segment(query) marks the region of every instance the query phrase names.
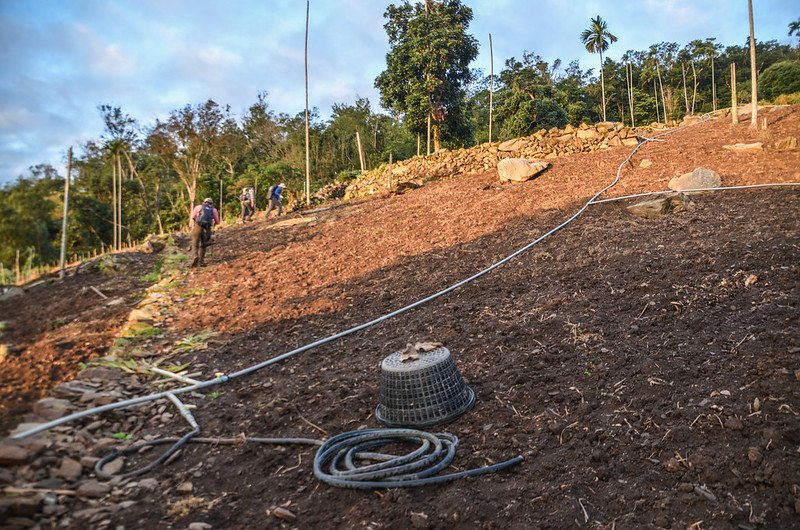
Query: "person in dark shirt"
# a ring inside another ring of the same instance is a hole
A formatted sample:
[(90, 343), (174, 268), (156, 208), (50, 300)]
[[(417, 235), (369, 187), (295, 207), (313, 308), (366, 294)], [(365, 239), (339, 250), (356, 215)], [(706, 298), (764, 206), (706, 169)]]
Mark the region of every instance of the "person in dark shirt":
[(206, 248), (211, 237), (212, 227), (220, 223), (219, 211), (213, 206), (213, 200), (210, 198), (205, 198), (202, 204), (196, 206), (193, 210), (190, 217), (193, 224), (191, 234), (193, 256), (192, 267), (205, 266), (204, 260)]

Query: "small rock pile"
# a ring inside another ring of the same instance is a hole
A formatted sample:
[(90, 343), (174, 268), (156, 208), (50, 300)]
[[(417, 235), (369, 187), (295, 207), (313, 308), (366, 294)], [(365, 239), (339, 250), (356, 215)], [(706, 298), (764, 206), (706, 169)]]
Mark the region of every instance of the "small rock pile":
[(390, 184), (392, 188), (411, 182), (420, 185), (427, 181), (447, 177), (493, 171), (504, 158), (523, 158), (531, 160), (550, 160), (563, 155), (607, 149), (618, 146), (632, 146), (637, 144), (637, 132), (648, 131), (652, 128), (634, 130), (614, 122), (602, 122), (594, 125), (581, 124), (578, 128), (568, 125), (563, 129), (540, 130), (531, 136), (514, 139), (499, 143), (486, 143), (469, 149), (441, 150), (428, 157), (419, 156), (388, 166), (384, 165), (363, 174), (348, 186), (344, 198), (355, 198), (374, 194), (388, 188)]

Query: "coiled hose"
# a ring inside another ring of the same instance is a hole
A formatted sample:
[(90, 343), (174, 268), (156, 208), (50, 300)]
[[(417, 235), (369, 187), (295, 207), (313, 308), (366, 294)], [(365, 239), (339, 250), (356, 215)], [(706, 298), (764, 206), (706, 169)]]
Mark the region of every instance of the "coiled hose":
[[(458, 437), (448, 433), (431, 433), (410, 429), (371, 429), (341, 433), (324, 442), (317, 452), (314, 461), (314, 474), (321, 481), (333, 486), (357, 489), (373, 489), (411, 487), (443, 483), (465, 477), (485, 474), (505, 469), (522, 462), (522, 455), (493, 465), (444, 475), (433, 476), (451, 464), (458, 445)], [(366, 451), (398, 442), (419, 444), (418, 448), (404, 455), (398, 456)], [(356, 459), (375, 462), (361, 467), (355, 464)]]

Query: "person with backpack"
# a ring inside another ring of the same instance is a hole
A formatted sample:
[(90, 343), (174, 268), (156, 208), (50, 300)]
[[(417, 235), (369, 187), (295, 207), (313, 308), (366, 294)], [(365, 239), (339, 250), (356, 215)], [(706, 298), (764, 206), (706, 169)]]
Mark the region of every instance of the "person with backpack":
[(212, 198), (205, 198), (202, 204), (196, 206), (193, 210), (190, 217), (193, 223), (191, 235), (193, 259), (190, 267), (205, 266), (204, 260), (206, 248), (211, 238), (212, 227), (220, 223), (219, 211), (214, 207)]
[(270, 212), (275, 208), (277, 208), (277, 213), (276, 217), (280, 217), (283, 209), (281, 199), (281, 194), (286, 185), (283, 183), (281, 183), (276, 186), (271, 186), (268, 191), (269, 202), (270, 202), (269, 206), (265, 213), (265, 220), (269, 217)]
[(255, 210), (255, 192), (253, 187), (250, 186), (243, 188), (240, 198), (242, 209), (242, 222), (252, 221)]

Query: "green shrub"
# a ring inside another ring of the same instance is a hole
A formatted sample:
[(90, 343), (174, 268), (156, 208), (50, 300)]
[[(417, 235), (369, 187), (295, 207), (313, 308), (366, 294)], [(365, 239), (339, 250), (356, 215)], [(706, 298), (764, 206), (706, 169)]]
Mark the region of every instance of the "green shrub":
[(800, 61), (782, 61), (772, 65), (764, 71), (759, 80), (759, 85), (760, 91), (765, 99), (772, 100), (783, 94), (789, 94), (800, 92)]

